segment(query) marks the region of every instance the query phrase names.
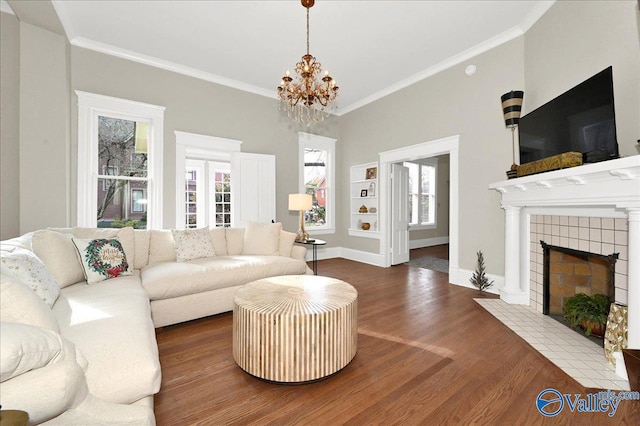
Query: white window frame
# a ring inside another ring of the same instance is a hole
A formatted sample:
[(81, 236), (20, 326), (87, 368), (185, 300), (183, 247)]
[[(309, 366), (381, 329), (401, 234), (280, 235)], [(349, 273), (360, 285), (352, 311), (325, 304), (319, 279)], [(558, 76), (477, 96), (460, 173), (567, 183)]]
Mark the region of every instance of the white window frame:
[[(209, 220), (209, 227), (217, 227), (216, 216), (216, 204), (215, 197), (216, 193), (215, 188), (215, 174), (218, 172), (230, 174), (231, 172), (231, 167), (230, 163), (207, 161), (208, 171), (208, 181), (209, 189), (207, 192), (211, 198), (208, 202)], [(230, 192), (232, 198), (234, 193)], [(228, 214), (233, 214), (233, 209), (232, 211)], [(222, 215), (226, 214), (223, 210)]]
[[(438, 176), (438, 160), (434, 158), (428, 158), (418, 162), (410, 161), (404, 162), (418, 165), (417, 185), (421, 189), (423, 167), (432, 167), (434, 170), (434, 175), (435, 185), (430, 186), (432, 194), (427, 194), (432, 197), (433, 213), (433, 222), (410, 223), (408, 227), (412, 230), (418, 230), (433, 229), (437, 228), (437, 198)], [(422, 220), (421, 202), (422, 192), (417, 197), (419, 202), (417, 206), (415, 202), (413, 205), (413, 209), (418, 208), (417, 217)], [(409, 194), (410, 198), (413, 194)]]
[(163, 181), (162, 177), (163, 155), (163, 124), (165, 107), (75, 90), (78, 99), (78, 134), (77, 201), (77, 216), (76, 221), (78, 226), (93, 227), (97, 226), (98, 138), (98, 116), (105, 116), (140, 122), (149, 122), (148, 172), (147, 187), (148, 198), (147, 211), (147, 229), (163, 229)]
[(335, 198), (336, 192), (335, 169), (336, 160), (335, 155), (335, 147), (336, 139), (311, 134), (303, 132), (299, 132), (299, 193), (305, 193), (304, 170), (304, 149), (319, 149), (327, 151), (327, 158), (325, 182), (325, 187), (328, 195), (325, 199), (327, 204), (325, 208), (326, 216), (326, 221), (324, 226), (315, 226), (305, 228), (310, 235), (331, 234), (336, 233), (335, 224)]

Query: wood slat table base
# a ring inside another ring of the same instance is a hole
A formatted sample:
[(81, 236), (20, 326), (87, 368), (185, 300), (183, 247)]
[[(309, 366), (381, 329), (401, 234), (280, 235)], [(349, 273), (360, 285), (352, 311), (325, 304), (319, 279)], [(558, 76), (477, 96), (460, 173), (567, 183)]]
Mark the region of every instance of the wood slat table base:
[(237, 364), (247, 373), (269, 381), (293, 383), (312, 381), (331, 375), (346, 366), (355, 356), (357, 349), (357, 292), (354, 287), (340, 280), (319, 276), (301, 275), (275, 277), (252, 282), (239, 289), (234, 300), (233, 325), (233, 356)]

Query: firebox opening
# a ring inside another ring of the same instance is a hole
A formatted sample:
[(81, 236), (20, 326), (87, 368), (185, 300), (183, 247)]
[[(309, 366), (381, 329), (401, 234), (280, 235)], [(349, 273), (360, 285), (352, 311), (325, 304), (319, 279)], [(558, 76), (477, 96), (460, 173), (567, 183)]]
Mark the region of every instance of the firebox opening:
[(619, 253), (614, 253), (610, 255), (603, 255), (562, 247), (554, 246), (540, 241), (544, 252), (543, 267), (543, 314), (548, 315), (568, 326), (564, 318), (564, 306), (566, 299), (579, 293), (583, 293), (592, 296), (596, 294), (606, 294), (613, 303), (615, 299), (615, 265)]

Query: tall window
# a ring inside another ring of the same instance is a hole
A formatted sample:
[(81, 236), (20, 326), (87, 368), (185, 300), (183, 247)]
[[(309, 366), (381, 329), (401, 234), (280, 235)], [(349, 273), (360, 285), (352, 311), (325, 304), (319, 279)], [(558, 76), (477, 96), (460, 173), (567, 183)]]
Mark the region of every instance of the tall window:
[(335, 232), (335, 208), (334, 204), (335, 196), (335, 139), (299, 132), (300, 178), (300, 191), (312, 195), (313, 208), (305, 213), (305, 226), (311, 234), (331, 233)]
[(76, 91), (78, 98), (78, 135), (77, 220), (78, 226), (99, 227), (113, 227), (132, 226), (138, 228), (162, 228), (162, 139), (164, 107), (155, 106), (111, 97)]
[(414, 228), (424, 227), (427, 228), (436, 226), (436, 217), (437, 204), (436, 200), (437, 178), (437, 162), (426, 161), (425, 163), (406, 162), (402, 164), (409, 169), (409, 201), (410, 225)]

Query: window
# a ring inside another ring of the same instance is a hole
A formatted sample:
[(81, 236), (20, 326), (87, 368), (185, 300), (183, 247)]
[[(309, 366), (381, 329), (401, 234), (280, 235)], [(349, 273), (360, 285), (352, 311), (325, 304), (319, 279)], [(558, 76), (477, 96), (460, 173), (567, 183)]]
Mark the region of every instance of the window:
[(231, 226), (231, 175), (229, 169), (229, 165), (222, 165), (224, 164), (209, 162), (210, 175), (214, 175), (212, 180), (213, 184), (213, 210), (215, 214), (210, 222), (217, 227), (227, 227)]
[(299, 132), (300, 181), (300, 193), (312, 194), (313, 206), (310, 211), (305, 212), (305, 227), (309, 233), (314, 234), (331, 233), (335, 232), (335, 208), (334, 204), (335, 196), (334, 186), (335, 178), (335, 139)]
[(191, 159), (187, 159), (185, 163), (185, 221), (184, 225), (186, 229), (204, 227), (227, 227), (231, 226), (231, 180), (230, 167), (228, 163)]
[(141, 213), (146, 212), (146, 202), (147, 204), (146, 195), (146, 190), (139, 188), (132, 188), (131, 213)]
[(409, 169), (409, 200), (410, 226), (413, 228), (428, 228), (435, 227), (436, 223), (436, 215), (437, 205), (436, 201), (437, 175), (437, 161), (424, 160), (424, 163), (404, 162), (403, 165)]
[(84, 92), (76, 91), (78, 98), (78, 132), (77, 225), (91, 227), (110, 227), (133, 226), (137, 228), (162, 228), (162, 140), (164, 107), (151, 105)]

